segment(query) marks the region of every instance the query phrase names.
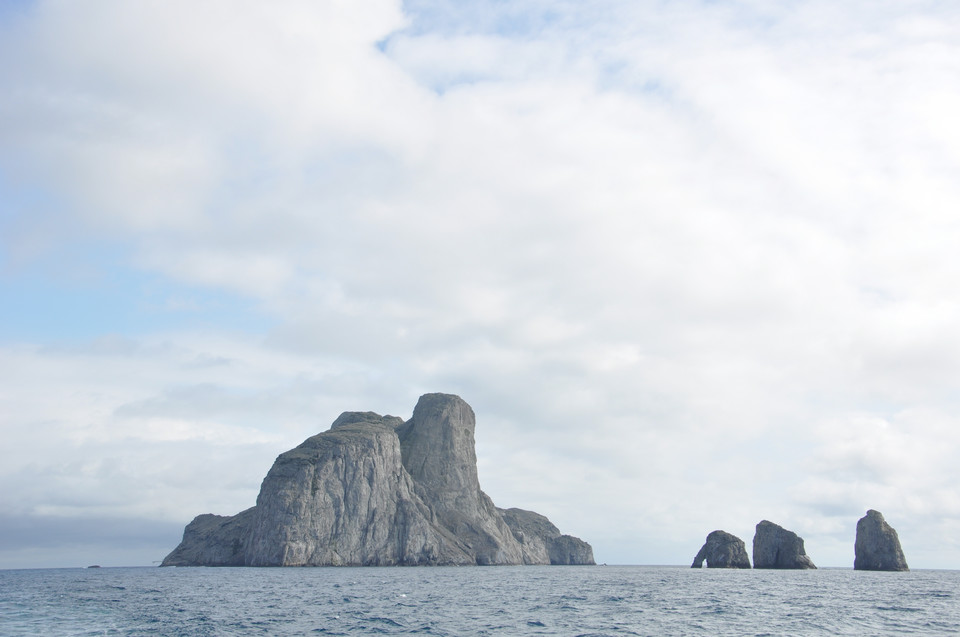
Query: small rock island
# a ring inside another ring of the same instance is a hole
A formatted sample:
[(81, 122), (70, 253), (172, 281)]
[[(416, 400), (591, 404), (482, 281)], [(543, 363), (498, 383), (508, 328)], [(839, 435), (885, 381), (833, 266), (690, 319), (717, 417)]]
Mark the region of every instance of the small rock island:
[(885, 520), (881, 513), (872, 509), (867, 511), (866, 515), (858, 521), (856, 529), (854, 570), (887, 571), (908, 571), (909, 569), (902, 550), (897, 533)]
[(546, 517), (530, 511), (498, 508), (479, 487), (475, 449), (475, 416), (471, 407), (457, 395), (427, 394), (420, 398), (409, 421), (368, 412), (344, 412), (328, 429), (279, 456), (263, 481), (255, 506), (233, 516), (199, 515), (185, 527), (182, 541), (163, 561), (161, 566), (330, 566), (566, 564), (594, 564), (592, 546), (578, 538), (562, 534)]
[(797, 534), (767, 520), (762, 520), (756, 527), (756, 531), (753, 542), (753, 564), (755, 569), (817, 569), (812, 560), (805, 554), (804, 541)]
[(707, 568), (730, 568), (747, 569), (751, 568), (744, 541), (736, 536), (725, 531), (716, 530), (708, 534), (705, 543), (696, 556), (691, 568), (702, 568), (704, 561), (706, 561)]

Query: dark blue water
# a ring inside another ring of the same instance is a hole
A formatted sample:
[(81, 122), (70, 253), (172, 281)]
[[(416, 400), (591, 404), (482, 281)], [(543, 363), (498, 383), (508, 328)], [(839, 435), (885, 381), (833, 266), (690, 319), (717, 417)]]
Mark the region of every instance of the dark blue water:
[(235, 569), (181, 568), (83, 569), (0, 571), (0, 635), (348, 635), (363, 634), (484, 635), (837, 635), (960, 634), (960, 571), (915, 571), (907, 573), (875, 573), (838, 569), (807, 571), (698, 570), (670, 567), (600, 567), (500, 567)]

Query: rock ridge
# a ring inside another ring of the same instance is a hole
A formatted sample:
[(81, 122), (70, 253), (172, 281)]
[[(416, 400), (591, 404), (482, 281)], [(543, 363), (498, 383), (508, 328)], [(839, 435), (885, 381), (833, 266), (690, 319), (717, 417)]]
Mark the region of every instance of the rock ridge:
[(476, 418), (471, 407), (457, 395), (428, 393), (420, 398), (410, 420), (368, 412), (343, 412), (326, 431), (309, 438), (295, 448), (279, 455), (264, 479), (255, 506), (234, 516), (199, 515), (186, 526), (182, 542), (162, 561), (163, 566), (252, 566), (594, 564), (592, 549), (585, 541), (563, 534), (542, 515), (519, 509), (498, 509), (478, 485), (474, 436)]

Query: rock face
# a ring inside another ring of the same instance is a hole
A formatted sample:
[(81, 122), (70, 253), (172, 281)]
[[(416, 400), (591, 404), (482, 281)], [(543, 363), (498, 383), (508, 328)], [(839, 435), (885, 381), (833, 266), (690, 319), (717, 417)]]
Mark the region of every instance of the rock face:
[(896, 531), (888, 525), (880, 512), (873, 510), (868, 510), (865, 516), (858, 521), (856, 530), (854, 570), (891, 571), (909, 571)]
[(764, 519), (756, 527), (756, 531), (753, 541), (753, 564), (755, 569), (815, 569), (816, 567), (812, 561), (805, 553), (803, 539), (791, 531)]
[(344, 412), (326, 432), (313, 436), (294, 449), (279, 455), (263, 482), (256, 506), (232, 517), (200, 515), (186, 527), (182, 543), (163, 560), (163, 566), (241, 566), (544, 564), (594, 564), (591, 545), (561, 533), (545, 517), (524, 510), (498, 510), (478, 484), (474, 438), (475, 416), (469, 405), (457, 396), (430, 393), (420, 399), (409, 421), (368, 412)]
[(717, 530), (708, 534), (705, 543), (696, 556), (691, 568), (701, 568), (705, 559), (708, 568), (742, 568), (747, 569), (751, 568), (744, 541), (731, 534), (721, 530)]
[(180, 564), (194, 564), (200, 566), (244, 566), (244, 542), (249, 531), (254, 509), (250, 508), (232, 517), (209, 514), (198, 515), (184, 530), (183, 542), (166, 558), (163, 563)]
[(524, 564), (578, 565), (595, 563), (591, 546), (578, 538), (568, 535), (563, 535), (546, 517), (531, 511), (514, 508), (505, 510), (498, 509), (513, 535), (522, 548)]

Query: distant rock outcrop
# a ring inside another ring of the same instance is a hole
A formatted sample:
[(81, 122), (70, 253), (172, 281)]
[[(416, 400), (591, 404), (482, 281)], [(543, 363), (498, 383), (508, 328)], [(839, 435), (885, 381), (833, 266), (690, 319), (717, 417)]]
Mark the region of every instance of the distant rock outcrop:
[(872, 509), (867, 511), (866, 515), (858, 521), (856, 530), (854, 570), (889, 571), (905, 571), (909, 570), (896, 532), (885, 520), (881, 513)]
[(708, 568), (738, 568), (747, 569), (751, 568), (744, 541), (726, 531), (716, 530), (708, 534), (705, 543), (696, 556), (691, 568), (701, 568), (705, 559)]
[(756, 527), (756, 531), (753, 541), (753, 565), (755, 569), (815, 569), (816, 567), (812, 561), (806, 554), (804, 548), (804, 541), (797, 534), (767, 520), (762, 520)]
[(228, 566), (546, 564), (594, 564), (591, 546), (579, 539), (563, 535), (544, 517), (528, 511), (497, 509), (478, 484), (474, 438), (475, 416), (469, 405), (457, 396), (431, 393), (420, 398), (410, 421), (368, 412), (344, 412), (329, 429), (278, 457), (262, 483), (256, 506), (232, 517), (200, 515), (186, 527), (182, 543), (162, 561), (164, 566)]

